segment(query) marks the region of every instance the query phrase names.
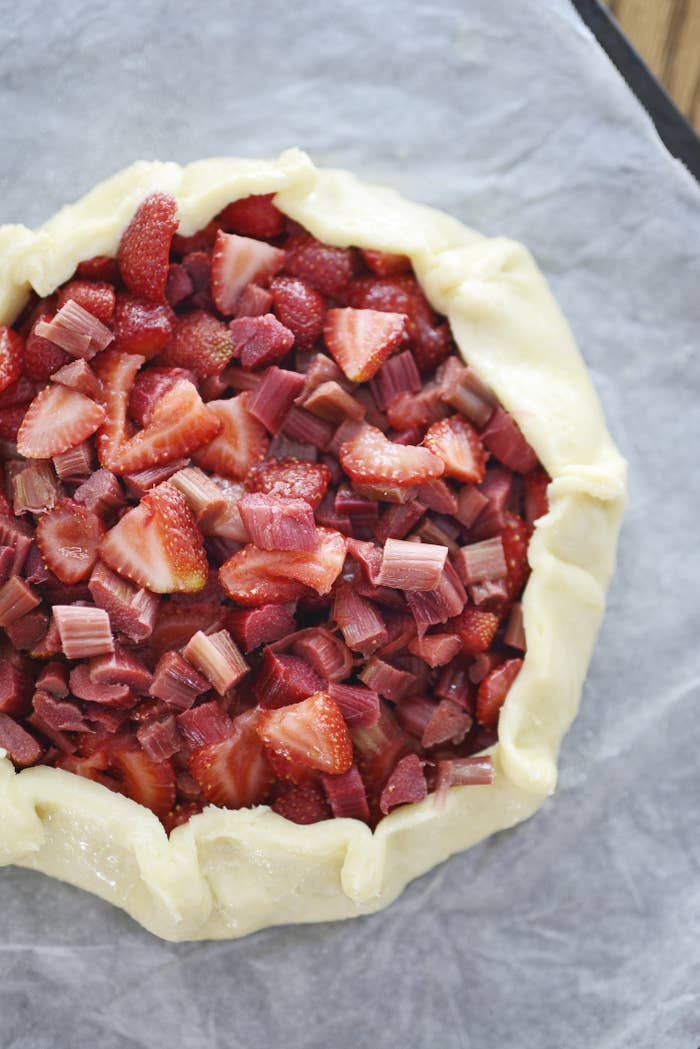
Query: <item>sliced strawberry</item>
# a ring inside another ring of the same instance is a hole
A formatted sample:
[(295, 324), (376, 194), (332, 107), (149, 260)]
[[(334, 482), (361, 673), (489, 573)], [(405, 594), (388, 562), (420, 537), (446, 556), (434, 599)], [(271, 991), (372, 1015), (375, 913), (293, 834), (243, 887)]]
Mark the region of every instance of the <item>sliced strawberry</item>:
[(164, 394), (174, 386), (179, 380), (187, 380), (196, 386), (196, 377), (190, 370), (176, 367), (152, 367), (140, 372), (136, 377), (130, 392), (128, 409), (130, 417), (142, 427), (148, 426), (152, 419), (155, 407)]
[(269, 441), (265, 428), (248, 410), (249, 392), (244, 392), (231, 399), (207, 402), (207, 409), (220, 424), (220, 433), (205, 446), (194, 452), (193, 459), (203, 469), (236, 480), (244, 479), (253, 466), (263, 460), (269, 446)]
[(331, 479), (330, 469), (325, 464), (290, 458), (278, 459), (270, 458), (251, 469), (245, 478), (245, 489), (250, 492), (260, 492), (283, 498), (302, 498), (314, 508), (318, 507), (325, 494)]
[(178, 802), (166, 816), (162, 817), (162, 821), (167, 834), (170, 835), (175, 828), (189, 823), (193, 816), (198, 815), (202, 810), (202, 806), (200, 802), (193, 800), (192, 801)]
[(51, 376), (52, 381), (71, 388), (98, 402), (101, 397), (101, 386), (95, 374), (87, 361), (81, 358), (77, 358), (70, 363), (63, 366)]
[(100, 545), (100, 557), (115, 571), (136, 583), (156, 593), (195, 592), (203, 589), (207, 581), (207, 561), (202, 538), (194, 516), (184, 496), (175, 488), (166, 482), (149, 491), (138, 506), (128, 511), (107, 534)]
[(36, 532), (37, 542), (46, 566), (62, 583), (73, 584), (88, 578), (96, 560), (98, 547), (104, 533), (104, 527), (99, 517), (84, 507), (68, 499), (61, 499), (54, 509), (40, 517)]
[(163, 350), (161, 355), (164, 362), (170, 365), (190, 369), (202, 378), (210, 377), (221, 373), (234, 354), (235, 344), (231, 333), (225, 324), (209, 313), (203, 310), (197, 310), (178, 317), (173, 336)]
[(516, 658), (507, 660), (489, 672), (480, 683), (478, 690), (476, 704), (476, 718), (483, 727), (494, 731), (497, 729), (499, 713), (511, 686), (518, 674), (523, 664), (523, 659)]
[(275, 557), (269, 552), (260, 550), (251, 544), (235, 554), (222, 565), (219, 571), (220, 585), (228, 596), (238, 604), (247, 607), (259, 607), (266, 604), (282, 604), (296, 600), (310, 592), (301, 582), (275, 575), (268, 570), (270, 559)]
[(456, 618), (449, 621), (446, 629), (451, 633), (458, 635), (467, 654), (473, 656), (486, 652), (491, 646), (500, 622), (498, 615), (469, 606), (464, 609)]
[(166, 193), (156, 192), (147, 197), (140, 206), (122, 236), (117, 253), (117, 259), (122, 279), (132, 294), (156, 302), (164, 302), (169, 262), (170, 247), (177, 225), (175, 200)]
[(89, 437), (98, 429), (105, 417), (105, 410), (94, 401), (73, 389), (60, 385), (51, 384), (43, 389), (29, 405), (19, 430), (17, 441), (19, 453), (28, 458), (48, 459), (76, 446)]
[(174, 770), (170, 761), (155, 761), (141, 749), (116, 747), (111, 752), (111, 765), (120, 775), (125, 793), (135, 801), (154, 812), (160, 818), (166, 817), (175, 804), (176, 794), (176, 779)]
[(235, 356), (240, 358), (242, 367), (247, 370), (256, 369), (279, 363), (288, 353), (294, 342), (294, 335), (272, 313), (259, 316), (238, 318), (231, 321), (229, 326), (235, 349)]
[(326, 693), (320, 692), (299, 703), (264, 712), (260, 718), (257, 730), (265, 745), (275, 752), (318, 771), (335, 774), (347, 772), (353, 761), (352, 742), (338, 705)]
[(102, 281), (96, 282), (81, 280), (73, 280), (58, 290), (57, 303), (59, 310), (68, 300), (73, 300), (104, 324), (109, 324), (115, 314), (116, 296), (114, 288), (111, 284)]
[(114, 459), (120, 447), (129, 437), (129, 431), (127, 423), (127, 409), (130, 391), (137, 373), (145, 360), (143, 356), (123, 353), (113, 350), (109, 350), (99, 355), (93, 362), (93, 369), (102, 387), (102, 401), (105, 411), (105, 418), (99, 430), (97, 441), (98, 456), (103, 466)]
[(283, 325), (293, 333), (297, 349), (309, 349), (322, 336), (326, 311), (324, 298), (315, 288), (301, 279), (281, 276), (274, 279), (270, 284), (275, 313)]
[(507, 574), (506, 581), (508, 594), (511, 601), (517, 598), (524, 586), (530, 573), (530, 567), (528, 561), (528, 547), (531, 534), (531, 527), (521, 518), (514, 514), (507, 512), (505, 516), (505, 528), (500, 532), (507, 565)]
[(339, 457), (342, 467), (354, 482), (362, 485), (407, 487), (424, 483), (440, 476), (444, 470), (444, 461), (426, 448), (408, 445), (400, 445), (388, 440), (382, 432), (374, 427), (365, 426), (356, 437), (341, 446)]
[(219, 214), (216, 220), (219, 226), (227, 232), (263, 239), (276, 237), (283, 233), (285, 218), (273, 202), (274, 193), (261, 195), (252, 195), (235, 201), (226, 206)]
[(103, 255), (98, 255), (77, 264), (76, 277), (81, 280), (93, 282), (105, 282), (114, 285), (118, 284), (120, 279), (119, 271), (116, 259)]
[(19, 379), (22, 371), (24, 352), (24, 341), (18, 333), (4, 325), (0, 325), (0, 392), (4, 391)]
[(480, 483), (485, 477), (485, 452), (478, 434), (473, 425), (460, 416), (456, 415), (433, 424), (428, 430), (422, 444), (443, 461), (445, 474), (467, 483)]
[(525, 502), (525, 513), (526, 519), (530, 525), (548, 512), (549, 508), (547, 490), (551, 480), (547, 473), (541, 466), (524, 476)]
[(257, 731), (261, 716), (258, 710), (248, 710), (233, 719), (231, 735), (221, 741), (210, 744), (194, 752), (189, 763), (189, 771), (199, 785), (206, 800), (213, 804), (234, 809), (253, 806), (262, 803), (266, 798), (274, 780), (274, 775), (266, 759), (263, 745)]
[(171, 248), (172, 254), (179, 257), (195, 252), (209, 252), (213, 247), (219, 227), (216, 221), (212, 220), (200, 230), (189, 236), (176, 233), (173, 238)]
[(286, 247), (285, 271), (307, 282), (325, 295), (336, 298), (353, 277), (356, 267), (356, 256), (354, 250), (349, 248), (340, 248), (319, 242), (309, 234), (302, 232), (291, 238)]
[[(36, 324), (35, 324), (27, 336), (24, 352), (24, 372), (29, 379), (39, 382), (47, 381), (53, 373), (71, 360), (70, 356), (53, 342), (40, 336), (35, 333)], [(47, 322), (53, 318), (49, 313), (38, 316), (36, 323)]]
[(367, 728), (354, 728), (351, 734), (356, 756), (357, 765), (367, 792), (367, 798), (374, 821), (379, 817), (379, 802), (384, 787), (390, 774), (398, 762), (409, 750), (411, 745), (407, 734), (398, 723), (391, 707), (382, 701), (380, 716), (375, 725)]
[(405, 316), (401, 314), (347, 307), (342, 309), (332, 309), (328, 311), (324, 331), (324, 339), (331, 354), (348, 378), (354, 382), (365, 382), (372, 378), (394, 350), (403, 341)]
[(264, 283), (278, 272), (284, 263), (285, 256), (283, 251), (258, 240), (218, 231), (212, 255), (211, 272), (211, 292), (214, 303), (219, 311), (225, 315), (231, 316), (245, 287), (250, 283)]
[(391, 277), (411, 273), (411, 262), (408, 256), (367, 249), (362, 249), (361, 254), (364, 262), (373, 273), (381, 277)]
[(291, 581), (314, 589), (320, 594), (329, 593), (333, 584), (340, 574), (344, 563), (347, 541), (340, 533), (326, 528), (318, 528), (319, 547), (313, 553), (284, 551), (263, 551), (251, 544), (234, 554), (219, 570), (220, 585), (232, 599), (243, 605), (256, 607), (266, 603), (284, 603), (295, 598), (286, 596), (286, 590), (284, 586), (273, 596), (276, 581)]
[(167, 303), (154, 303), (145, 299), (126, 294), (118, 294), (113, 327), (115, 339), (114, 348), (123, 352), (142, 355), (146, 358), (150, 358), (161, 352), (168, 343), (175, 328), (177, 317)]
[(330, 819), (332, 815), (329, 805), (321, 788), (315, 784), (310, 783), (303, 786), (287, 785), (280, 789), (271, 803), (271, 808), (279, 815), (299, 825), (307, 825)]

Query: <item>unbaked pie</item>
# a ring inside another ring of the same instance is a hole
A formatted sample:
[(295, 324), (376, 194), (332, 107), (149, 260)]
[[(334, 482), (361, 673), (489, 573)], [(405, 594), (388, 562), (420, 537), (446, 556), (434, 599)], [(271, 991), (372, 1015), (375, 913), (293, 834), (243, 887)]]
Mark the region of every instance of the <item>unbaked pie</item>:
[(167, 939), (234, 937), (270, 924), (340, 918), (374, 910), (392, 901), (409, 880), (490, 833), (528, 818), (555, 787), (558, 744), (575, 714), (612, 567), (625, 494), (625, 466), (607, 434), (598, 402), (565, 323), (527, 252), (508, 240), (483, 238), (451, 218), (339, 172), (317, 170), (302, 152), (288, 151), (272, 162), (224, 159), (189, 165), (138, 163), (63, 210), (35, 234), (20, 226), (0, 229), (0, 754), (0, 860), (40, 870), (100, 894)]

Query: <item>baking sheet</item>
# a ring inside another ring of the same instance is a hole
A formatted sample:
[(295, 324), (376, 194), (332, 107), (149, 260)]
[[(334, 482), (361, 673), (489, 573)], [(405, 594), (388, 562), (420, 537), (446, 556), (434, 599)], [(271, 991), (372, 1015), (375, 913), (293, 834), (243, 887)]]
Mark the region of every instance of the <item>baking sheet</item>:
[(403, 3), (392, 0), (245, 0), (179, 5), (150, 1), (124, 8), (98, 0), (67, 0), (59, 5), (27, 0), (20, 6), (0, 2), (2, 54), (0, 220), (34, 224), (136, 157), (185, 161), (215, 154), (265, 155), (299, 144), (320, 164), (343, 166), (446, 209), (485, 232), (519, 237), (534, 251), (573, 327), (631, 471), (631, 504), (622, 539), (620, 563), (578, 719), (563, 748), (559, 792), (530, 823), (495, 837), (419, 880), (388, 911), (348, 923), (268, 930), (234, 943), (172, 945), (160, 942), (100, 900), (27, 871), (0, 869), (0, 1046), (5, 1049), (56, 1049), (99, 1044), (100, 1049), (217, 1049), (221, 1046), (485, 1049), (633, 1049), (700, 1046), (700, 839), (699, 472), (700, 191), (684, 170), (665, 153), (643, 111), (565, 0), (479, 0)]

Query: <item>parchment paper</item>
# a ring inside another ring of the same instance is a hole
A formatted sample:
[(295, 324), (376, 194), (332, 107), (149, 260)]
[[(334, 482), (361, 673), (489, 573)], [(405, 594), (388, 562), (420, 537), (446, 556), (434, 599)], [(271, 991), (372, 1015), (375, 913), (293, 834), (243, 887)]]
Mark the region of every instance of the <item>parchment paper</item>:
[(27, 1), (0, 4), (3, 91), (0, 100), (0, 219), (35, 224), (115, 170), (138, 158), (189, 160), (213, 154), (267, 155), (296, 143), (321, 163), (347, 167), (452, 212), (482, 230), (521, 238), (533, 250), (568, 315), (605, 405), (613, 433), (631, 464), (631, 503), (608, 613), (586, 687), (583, 710), (563, 749), (559, 792), (530, 823), (494, 838), (424, 877), (385, 913), (348, 923), (272, 930), (229, 944), (170, 945), (157, 941), (117, 911), (86, 894), (22, 870), (0, 870), (0, 1045), (5, 1049), (283, 1047), (493, 1049), (637, 1049), (700, 1046), (700, 676), (699, 637), (700, 265), (700, 193), (688, 174), (666, 154), (641, 108), (565, 0), (449, 0), (411, 4), (388, 0), (218, 0), (186, 4)]

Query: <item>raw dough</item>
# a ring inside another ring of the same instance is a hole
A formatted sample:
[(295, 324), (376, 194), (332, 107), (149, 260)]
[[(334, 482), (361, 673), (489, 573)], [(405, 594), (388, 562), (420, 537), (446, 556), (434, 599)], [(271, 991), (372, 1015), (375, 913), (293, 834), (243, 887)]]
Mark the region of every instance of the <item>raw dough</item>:
[(496, 771), (495, 785), (452, 788), (442, 809), (430, 795), (423, 803), (401, 807), (382, 820), (374, 834), (361, 822), (341, 818), (309, 826), (293, 825), (267, 808), (233, 811), (210, 807), (167, 836), (152, 812), (102, 786), (51, 767), (35, 767), (16, 774), (10, 760), (0, 755), (0, 863), (30, 867), (84, 888), (121, 907), (153, 933), (170, 940), (237, 937), (272, 924), (339, 919), (377, 910), (393, 901), (411, 879), (494, 832), (528, 818), (555, 788), (558, 747), (574, 717), (601, 616), (625, 501), (625, 463), (609, 438), (599, 402), (565, 321), (527, 250), (510, 240), (484, 238), (443, 213), (407, 201), (388, 189), (367, 185), (346, 172), (316, 169), (304, 153), (289, 149), (276, 160), (212, 159), (181, 167), (172, 163), (138, 163), (99, 185), (76, 204), (67, 206), (35, 233), (22, 226), (0, 227), (0, 322), (11, 324), (27, 299), (29, 285), (44, 296), (70, 277), (79, 261), (98, 254), (114, 255), (122, 233), (142, 199), (154, 190), (165, 190), (177, 199), (181, 234), (193, 234), (232, 200), (254, 193), (276, 192), (275, 204), (323, 241), (408, 254), (433, 307), (447, 315), (461, 352), (513, 415), (550, 475), (550, 512), (538, 522), (529, 550), (532, 573), (522, 601), (529, 652), (501, 713), (498, 744), (492, 750)]

